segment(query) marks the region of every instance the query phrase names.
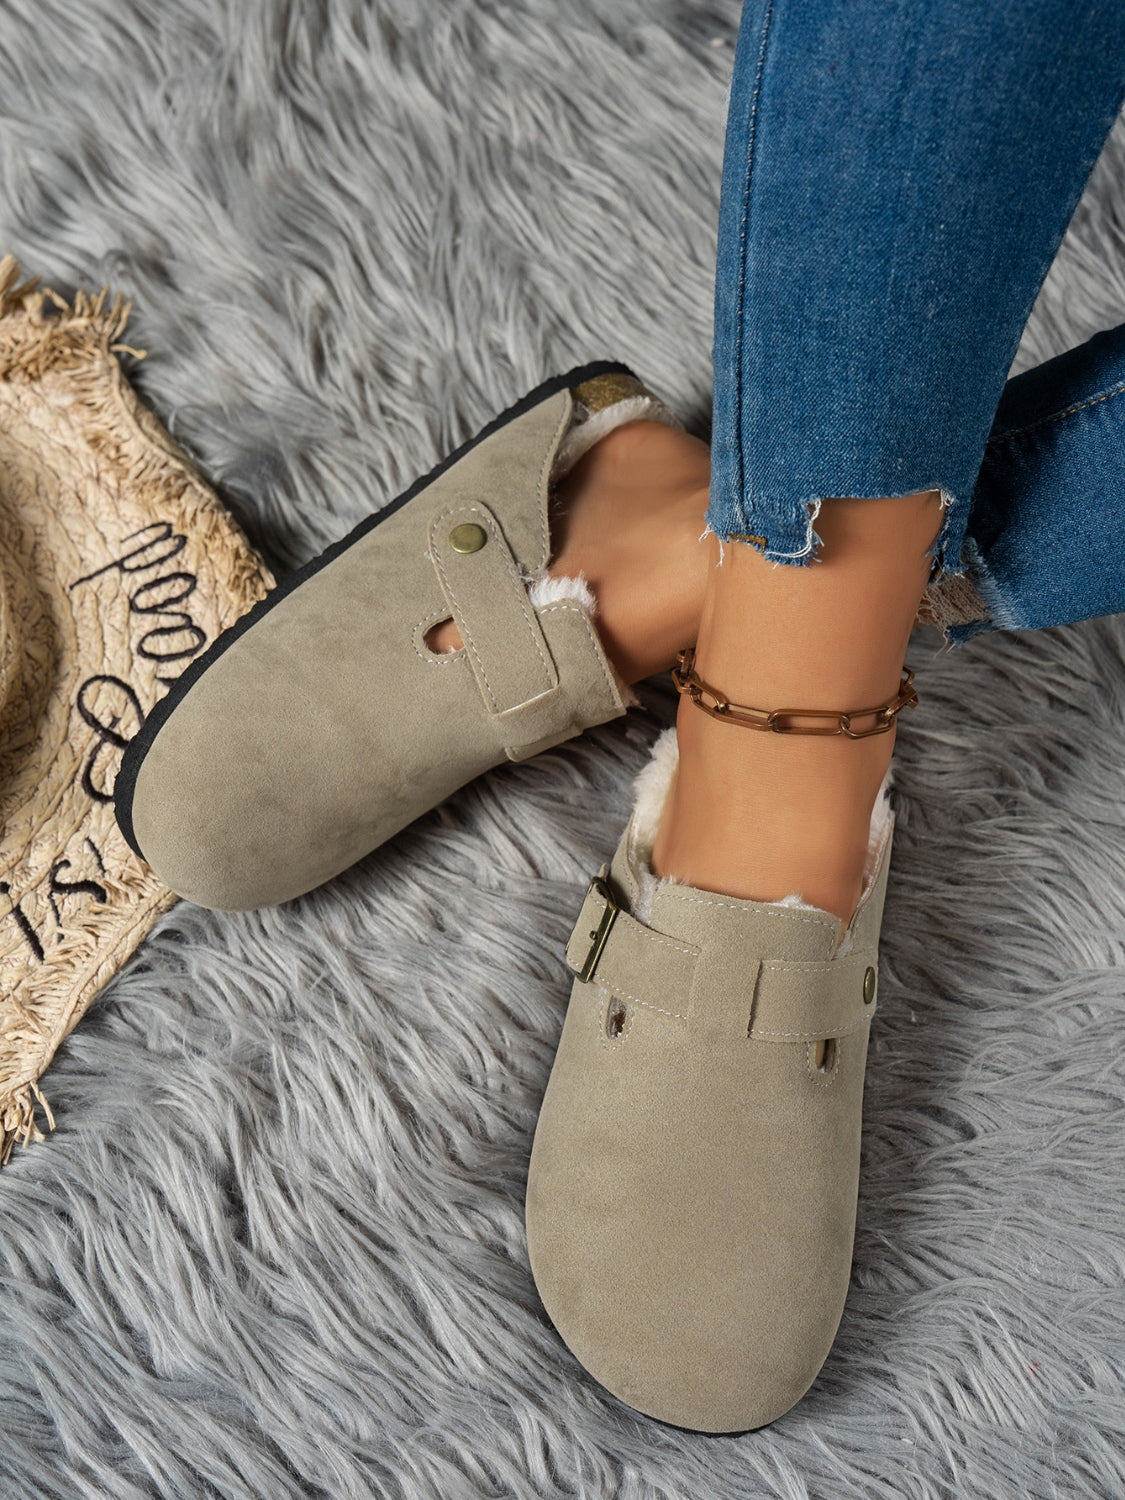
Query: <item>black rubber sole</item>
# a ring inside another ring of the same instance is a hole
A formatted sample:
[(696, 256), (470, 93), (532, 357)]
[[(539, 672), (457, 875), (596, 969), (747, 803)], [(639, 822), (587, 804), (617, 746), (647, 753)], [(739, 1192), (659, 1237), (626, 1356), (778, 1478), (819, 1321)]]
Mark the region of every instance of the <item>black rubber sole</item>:
[(274, 589), (222, 633), (201, 656), (194, 660), (149, 712), (141, 728), (126, 747), (115, 783), (115, 813), (119, 828), (130, 847), (143, 858), (133, 830), (132, 807), (136, 780), (146, 755), (164, 723), (207, 669), (241, 636), (298, 587), (411, 500), (464, 455), (509, 422), (559, 392), (604, 374), (634, 374), (626, 365), (612, 361), (594, 361), (541, 383), (425, 474), (382, 509), (365, 518), (353, 530), (279, 583)]

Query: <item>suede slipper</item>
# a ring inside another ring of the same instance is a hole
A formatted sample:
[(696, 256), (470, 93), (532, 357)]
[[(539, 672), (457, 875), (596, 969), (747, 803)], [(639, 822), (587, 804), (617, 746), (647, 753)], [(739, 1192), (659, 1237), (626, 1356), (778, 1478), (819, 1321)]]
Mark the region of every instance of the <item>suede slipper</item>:
[[(550, 486), (606, 431), (638, 418), (680, 425), (623, 365), (601, 361), (542, 384), (400, 497), (292, 576), (225, 633), (179, 678), (127, 747), (115, 789), (117, 820), (126, 839), (173, 891), (206, 907), (244, 909), (282, 902), (324, 882), (371, 851), (475, 776), (504, 761), (525, 759), (624, 712), (625, 699), (591, 623), (592, 598), (581, 581), (548, 579)], [(433, 626), (452, 617), (465, 645), (438, 656), (425, 643)]]
[(530, 1264), (546, 1310), (572, 1353), (600, 1383), (632, 1408), (671, 1424), (709, 1433), (762, 1427), (788, 1410), (810, 1386), (830, 1351), (849, 1284), (857, 1201), (862, 1093), (870, 1022), (876, 1008), (877, 949), (893, 826), (884, 794), (875, 812), (863, 898), (841, 944), (837, 919), (791, 898), (776, 905), (733, 899), (652, 877), (650, 847), (674, 764), (674, 741), (664, 740), (615, 859), (589, 887), (566, 954), (576, 980), (531, 1153), (526, 1212)]

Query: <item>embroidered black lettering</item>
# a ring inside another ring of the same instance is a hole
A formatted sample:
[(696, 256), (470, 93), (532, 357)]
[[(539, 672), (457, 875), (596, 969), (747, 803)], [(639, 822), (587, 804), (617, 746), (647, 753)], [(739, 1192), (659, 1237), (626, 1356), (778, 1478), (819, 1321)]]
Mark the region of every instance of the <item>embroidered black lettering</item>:
[[(12, 902), (11, 914), (36, 959), (41, 963), (45, 961), (45, 953), (41, 942), (33, 926), (23, 911), (19, 901)], [(0, 881), (0, 893), (10, 897), (10, 885), (6, 882)]]
[(187, 540), (184, 535), (173, 531), (170, 522), (155, 522), (125, 537), (126, 542), (147, 536), (137, 547), (88, 574), (76, 580), (70, 585), (71, 589), (116, 569), (123, 573), (136, 573), (158, 566), (183, 552)]
[(97, 881), (82, 879), (71, 881), (60, 879), (60, 872), (71, 868), (71, 860), (65, 859), (56, 863), (50, 871), (48, 897), (57, 923), (62, 926), (57, 897), (79, 894), (87, 894), (99, 904), (108, 904), (108, 894), (104, 886)]
[[(161, 662), (170, 662), (195, 656), (207, 642), (206, 633), (194, 623), (189, 615), (177, 612), (171, 617), (178, 622), (152, 628), (142, 636), (137, 646), (137, 653), (144, 658)], [(167, 640), (170, 649), (156, 650), (155, 645)], [(186, 647), (178, 647), (174, 644), (178, 638), (180, 642), (191, 641)]]
[[(177, 571), (142, 583), (130, 596), (130, 609), (137, 614), (159, 614), (169, 610), (189, 597), (194, 592), (197, 585), (197, 575), (183, 571)], [(167, 590), (171, 584), (179, 588), (155, 598), (159, 591)]]
[[(128, 742), (144, 723), (145, 715), (136, 692), (121, 679), (107, 675), (96, 675), (85, 680), (80, 687), (76, 699), (76, 708), (83, 721), (96, 732), (97, 739), (83, 767), (81, 781), (82, 789), (95, 801), (109, 804), (113, 799), (112, 790), (95, 782), (95, 772), (100, 769), (100, 758), (106, 750), (123, 750)], [(119, 727), (131, 712), (135, 717), (135, 726), (130, 734), (121, 733)]]

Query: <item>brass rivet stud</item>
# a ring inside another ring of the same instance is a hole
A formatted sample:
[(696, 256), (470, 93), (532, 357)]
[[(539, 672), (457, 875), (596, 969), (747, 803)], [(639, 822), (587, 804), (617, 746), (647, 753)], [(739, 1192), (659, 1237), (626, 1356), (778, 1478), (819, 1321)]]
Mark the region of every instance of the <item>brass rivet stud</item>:
[(874, 1002), (876, 991), (876, 968), (868, 966), (865, 972), (863, 983), (863, 1001), (866, 1006)]
[(470, 554), (480, 551), (487, 542), (487, 533), (483, 527), (474, 523), (462, 523), (453, 528), (449, 535), (449, 543), (454, 551), (461, 554)]

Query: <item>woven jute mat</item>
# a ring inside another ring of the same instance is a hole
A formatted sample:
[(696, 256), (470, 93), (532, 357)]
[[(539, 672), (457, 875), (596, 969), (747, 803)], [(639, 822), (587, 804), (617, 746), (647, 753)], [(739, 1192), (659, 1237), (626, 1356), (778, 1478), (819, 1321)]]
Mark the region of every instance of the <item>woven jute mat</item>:
[(141, 355), (121, 342), (130, 307), (121, 300), (79, 293), (71, 302), (20, 278), (11, 256), (0, 262), (0, 1166), (7, 1162), (16, 1141), (40, 1140), (55, 1120), (38, 1082), (62, 1040), (174, 898), (126, 844), (115, 823), (112, 786), (123, 748), (168, 686), (211, 641), (273, 586), (271, 576), (226, 511), (124, 378), (120, 359)]

